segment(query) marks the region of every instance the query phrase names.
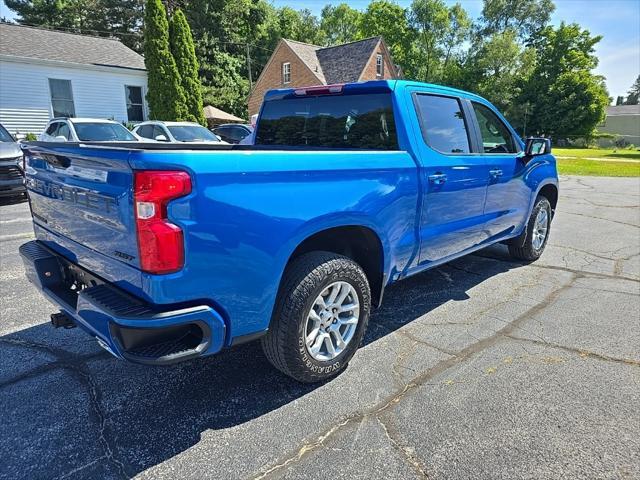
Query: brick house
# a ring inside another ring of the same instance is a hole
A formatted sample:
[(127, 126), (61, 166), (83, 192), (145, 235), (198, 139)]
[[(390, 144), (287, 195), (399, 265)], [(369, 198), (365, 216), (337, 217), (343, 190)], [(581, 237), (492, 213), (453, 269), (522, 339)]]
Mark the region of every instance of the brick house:
[(273, 53), (259, 77), (248, 99), (249, 116), (259, 112), (265, 92), (271, 89), (299, 87), (384, 79), (400, 78), (401, 74), (393, 61), (383, 38), (378, 36), (337, 46), (325, 47), (284, 39), (280, 40)]

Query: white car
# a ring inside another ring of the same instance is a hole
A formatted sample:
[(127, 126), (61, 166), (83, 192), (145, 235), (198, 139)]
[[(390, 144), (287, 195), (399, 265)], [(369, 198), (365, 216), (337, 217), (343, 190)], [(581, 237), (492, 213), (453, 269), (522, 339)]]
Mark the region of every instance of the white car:
[(50, 142), (87, 142), (91, 141), (102, 142), (109, 142), (113, 141), (124, 142), (132, 142), (143, 141), (139, 137), (131, 132), (121, 124), (115, 121), (111, 120), (88, 118), (68, 118), (53, 118), (47, 125), (43, 133), (40, 134), (38, 140)]
[(139, 123), (133, 130), (134, 133), (143, 139), (154, 140), (159, 142), (180, 143), (209, 143), (226, 144), (227, 142), (222, 141), (219, 137), (206, 128), (197, 123), (191, 122), (150, 121), (149, 121)]

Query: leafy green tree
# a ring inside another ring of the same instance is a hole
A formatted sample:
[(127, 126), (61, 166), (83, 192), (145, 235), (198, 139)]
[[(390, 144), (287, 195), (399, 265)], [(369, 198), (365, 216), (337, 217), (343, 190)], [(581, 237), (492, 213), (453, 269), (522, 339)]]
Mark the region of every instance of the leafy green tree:
[(466, 11), (458, 2), (448, 10), (449, 22), (448, 28), (443, 38), (443, 43), (444, 57), (442, 67), (442, 77), (445, 82), (456, 77), (457, 73), (456, 71), (458, 67), (455, 63), (457, 59), (458, 50), (471, 34), (472, 22)]
[[(247, 108), (246, 101), (249, 91), (249, 70), (254, 82), (278, 42), (276, 10), (264, 0), (191, 0), (183, 7), (193, 34), (196, 54), (200, 64), (200, 76), (203, 87), (204, 103), (213, 105), (237, 116), (246, 117)], [(246, 62), (249, 55), (250, 62)]]
[(578, 24), (567, 25), (563, 23), (558, 28), (546, 27), (535, 39), (532, 44), (536, 52), (536, 63), (532, 73), (523, 86), (518, 102), (531, 105), (528, 130), (557, 137), (584, 136), (591, 136), (597, 126), (604, 118), (609, 100), (603, 77), (593, 74), (592, 70), (597, 66), (598, 60), (594, 53), (596, 44), (600, 41), (601, 36), (592, 36), (588, 30), (582, 30)]
[(628, 95), (626, 100), (623, 104), (630, 105), (635, 105), (639, 104), (640, 96), (640, 75), (639, 75), (629, 91), (628, 90)]
[(417, 52), (416, 61), (416, 69), (414, 73), (417, 79), (427, 82), (435, 81), (441, 55), (443, 40), (448, 31), (449, 25), (449, 16), (448, 9), (443, 0), (415, 0), (411, 5), (410, 20), (416, 34), (415, 43)]
[(350, 42), (357, 39), (359, 26), (362, 15), (361, 12), (350, 7), (347, 4), (343, 3), (337, 6), (327, 5), (322, 9), (321, 14), (320, 27), (325, 38), (326, 45), (336, 45)]
[(147, 98), (151, 118), (168, 121), (184, 120), (187, 114), (187, 109), (185, 103), (185, 96), (181, 84), (181, 79), (174, 59), (170, 51), (169, 38), (169, 27), (165, 7), (160, 0), (147, 0), (145, 10), (145, 21), (144, 40), (145, 62), (148, 74), (148, 89)]
[(477, 50), (466, 66), (469, 76), (473, 76), (472, 85), (464, 85), (464, 87), (473, 90), (489, 100), (507, 116), (516, 129), (524, 125), (524, 117), (527, 113), (518, 99), (522, 91), (523, 84), (531, 74), (535, 63), (535, 51), (530, 48), (523, 48), (518, 42), (516, 32), (508, 28), (505, 32), (493, 34), (479, 45)]
[(480, 32), (482, 36), (505, 32), (508, 28), (515, 31), (518, 37), (524, 40), (529, 38), (546, 26), (549, 22), (555, 6), (552, 0), (484, 0), (481, 21), (481, 27)]
[(315, 44), (322, 41), (320, 31), (319, 21), (308, 9), (300, 10), (296, 10), (290, 7), (282, 7), (277, 12), (277, 37), (289, 39), (307, 43)]
[(181, 78), (181, 85), (185, 98), (186, 111), (185, 119), (197, 122), (206, 127), (206, 121), (203, 113), (202, 92), (202, 88), (199, 76), (199, 64), (195, 53), (195, 49), (191, 31), (184, 14), (180, 9), (176, 9), (171, 17), (170, 26), (170, 38), (171, 52), (174, 59)]
[(405, 72), (412, 69), (409, 63), (411, 57), (412, 39), (411, 30), (408, 23), (407, 14), (406, 10), (394, 3), (388, 0), (373, 0), (368, 6), (361, 18), (358, 35), (359, 38), (366, 38), (374, 36), (382, 36), (386, 43), (395, 62), (400, 65)]

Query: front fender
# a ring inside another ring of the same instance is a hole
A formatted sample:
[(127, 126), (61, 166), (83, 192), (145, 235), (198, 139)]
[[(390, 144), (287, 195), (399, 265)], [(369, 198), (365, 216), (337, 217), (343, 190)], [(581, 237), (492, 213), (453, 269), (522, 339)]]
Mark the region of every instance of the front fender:
[(525, 175), (524, 179), (531, 192), (528, 209), (523, 224), (520, 228), (518, 234), (509, 242), (519, 246), (523, 246), (526, 239), (526, 228), (537, 198), (543, 188), (549, 185), (553, 185), (559, 191), (559, 184), (555, 159), (552, 155), (548, 154), (536, 158), (532, 162)]

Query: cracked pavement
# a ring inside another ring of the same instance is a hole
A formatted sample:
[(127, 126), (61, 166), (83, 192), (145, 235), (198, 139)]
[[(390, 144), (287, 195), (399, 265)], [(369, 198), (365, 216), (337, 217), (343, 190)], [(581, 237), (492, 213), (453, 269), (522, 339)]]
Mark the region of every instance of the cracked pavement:
[(364, 343), (344, 374), (322, 385), (299, 385), (271, 368), (256, 344), (243, 345), (214, 357), (168, 367), (146, 367), (113, 359), (82, 331), (50, 328), (47, 320), (54, 309), (25, 279), (17, 248), (32, 235), (27, 204), (0, 205), (0, 406), (0, 479), (169, 478), (366, 478), (640, 478), (640, 213), (640, 178), (562, 177), (560, 201), (547, 250), (537, 263), (526, 265), (510, 260), (504, 246), (494, 246), (391, 286), (380, 309), (373, 314)]

